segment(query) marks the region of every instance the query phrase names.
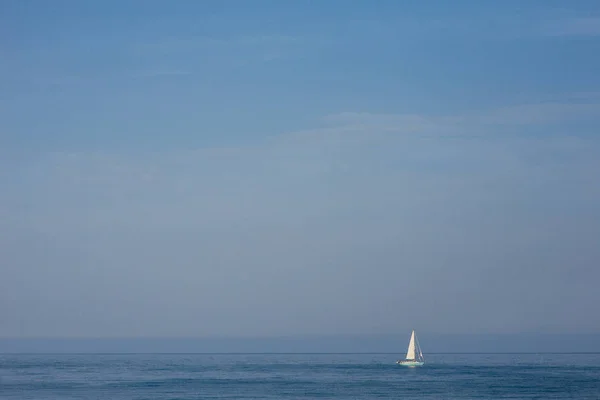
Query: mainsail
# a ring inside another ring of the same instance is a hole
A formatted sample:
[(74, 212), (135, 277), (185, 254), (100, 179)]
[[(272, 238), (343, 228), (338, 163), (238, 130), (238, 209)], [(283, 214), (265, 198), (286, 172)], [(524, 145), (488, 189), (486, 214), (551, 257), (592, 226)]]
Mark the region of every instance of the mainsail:
[(415, 333), (413, 329), (411, 336), (406, 357), (407, 360), (415, 360)]

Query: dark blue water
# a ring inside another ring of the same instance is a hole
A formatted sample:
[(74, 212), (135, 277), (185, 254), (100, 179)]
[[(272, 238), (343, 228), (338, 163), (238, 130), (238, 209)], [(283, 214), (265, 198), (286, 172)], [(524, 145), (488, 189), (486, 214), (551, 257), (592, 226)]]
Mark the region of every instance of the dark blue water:
[(436, 354), (427, 356), (427, 365), (415, 369), (394, 365), (396, 355), (334, 354), (221, 355), (179, 354), (146, 355), (0, 355), (0, 400), (49, 399), (315, 399), (595, 399), (600, 399), (600, 354), (492, 354), (464, 355)]

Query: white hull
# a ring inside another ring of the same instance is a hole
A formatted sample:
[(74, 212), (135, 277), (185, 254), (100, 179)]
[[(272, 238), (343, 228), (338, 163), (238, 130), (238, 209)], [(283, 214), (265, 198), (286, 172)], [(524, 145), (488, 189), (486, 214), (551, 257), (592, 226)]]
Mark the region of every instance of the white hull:
[(416, 366), (420, 366), (424, 365), (424, 362), (416, 361), (402, 360), (400, 360), (396, 362), (398, 365), (409, 366), (411, 367)]

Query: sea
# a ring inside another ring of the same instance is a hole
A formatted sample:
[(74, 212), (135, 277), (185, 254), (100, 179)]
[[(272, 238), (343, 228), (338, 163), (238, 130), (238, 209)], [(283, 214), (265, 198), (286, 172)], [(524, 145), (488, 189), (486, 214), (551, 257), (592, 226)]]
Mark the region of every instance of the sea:
[(61, 354), (0, 354), (0, 399), (4, 400), (131, 399), (179, 399), (417, 399), (600, 399), (600, 353), (592, 354), (427, 354), (425, 366), (411, 368), (395, 364), (398, 354)]

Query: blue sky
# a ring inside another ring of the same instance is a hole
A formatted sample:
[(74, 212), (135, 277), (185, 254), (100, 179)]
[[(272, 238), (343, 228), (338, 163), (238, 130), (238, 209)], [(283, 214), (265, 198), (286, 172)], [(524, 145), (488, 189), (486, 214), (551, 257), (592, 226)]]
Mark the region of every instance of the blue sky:
[(3, 1), (0, 16), (0, 219), (0, 336), (137, 336), (178, 335), (394, 333), (416, 328), (437, 333), (468, 332), (599, 332), (598, 320), (589, 319), (600, 299), (597, 290), (599, 253), (595, 239), (600, 233), (600, 159), (600, 6), (596, 1), (454, 2), (162, 1), (47, 1)]

